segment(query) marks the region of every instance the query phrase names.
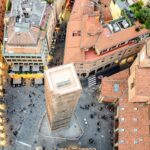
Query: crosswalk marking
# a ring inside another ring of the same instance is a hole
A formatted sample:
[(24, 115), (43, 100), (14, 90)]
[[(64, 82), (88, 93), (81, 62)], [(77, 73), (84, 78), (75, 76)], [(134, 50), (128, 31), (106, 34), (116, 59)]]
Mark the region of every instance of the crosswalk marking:
[(93, 75), (89, 77), (88, 78), (88, 87), (92, 87), (92, 86), (96, 85), (96, 77), (97, 76)]

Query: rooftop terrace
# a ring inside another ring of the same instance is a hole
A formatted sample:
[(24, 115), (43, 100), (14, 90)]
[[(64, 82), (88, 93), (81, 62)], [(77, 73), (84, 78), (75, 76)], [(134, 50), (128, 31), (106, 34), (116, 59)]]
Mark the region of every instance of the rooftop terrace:
[(48, 83), (50, 87), (51, 91), (52, 91), (57, 94), (57, 93), (62, 94), (81, 89), (80, 81), (79, 80), (76, 73), (75, 68), (73, 64), (66, 64), (68, 65), (64, 65), (56, 67), (50, 69), (45, 71), (45, 75), (48, 81)]
[(45, 10), (46, 6), (47, 5), (45, 1), (38, 0), (34, 1), (36, 0), (12, 0), (12, 7), (10, 16), (12, 17), (16, 17), (16, 22), (23, 23), (27, 23), (25, 24), (31, 23), (31, 24), (36, 26), (40, 26), (42, 19), (43, 15), (45, 14)]

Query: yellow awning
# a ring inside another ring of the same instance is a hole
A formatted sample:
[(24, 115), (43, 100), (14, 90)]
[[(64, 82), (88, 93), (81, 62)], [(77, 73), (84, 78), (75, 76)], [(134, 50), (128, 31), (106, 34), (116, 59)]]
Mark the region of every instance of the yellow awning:
[(3, 125), (0, 125), (0, 130), (3, 131), (5, 129)]
[(27, 79), (39, 78), (43, 78), (45, 76), (41, 73), (37, 74), (10, 74), (10, 77), (14, 79), (24, 78)]
[(6, 105), (4, 104), (0, 104), (0, 110), (5, 110), (6, 109)]
[(126, 63), (127, 59), (123, 59), (120, 63), (120, 65), (124, 65)]
[(0, 146), (6, 146), (7, 143), (6, 140), (1, 140), (0, 142)]
[(53, 58), (52, 54), (51, 56), (50, 54), (47, 59), (49, 60), (47, 61), (51, 61)]

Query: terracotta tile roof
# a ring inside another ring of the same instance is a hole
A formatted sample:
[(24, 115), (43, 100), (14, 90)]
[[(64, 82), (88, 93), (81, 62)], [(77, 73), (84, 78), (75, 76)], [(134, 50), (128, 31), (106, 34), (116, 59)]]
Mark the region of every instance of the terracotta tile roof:
[(136, 95), (138, 95), (146, 97), (150, 100), (150, 91), (149, 93), (150, 89), (150, 83), (149, 85), (150, 81), (150, 75), (149, 77), (150, 72), (150, 68), (140, 68), (136, 67), (135, 74), (135, 81)]
[(100, 1), (103, 5), (110, 6), (111, 0), (100, 0)]
[(149, 114), (150, 110), (150, 106), (138, 103), (131, 103), (126, 99), (120, 99), (119, 102), (118, 113), (119, 123), (118, 127), (119, 131), (118, 144), (118, 149), (121, 150), (131, 149), (135, 150), (140, 149), (145, 150), (149, 150), (150, 146), (150, 131), (149, 127), (150, 123), (150, 118)]
[(67, 28), (67, 32), (66, 47), (69, 48), (76, 48), (74, 47), (79, 48), (81, 40), (81, 36), (74, 36), (73, 38), (73, 32), (80, 31), (81, 31), (81, 22), (76, 20), (72, 20), (74, 21), (69, 21), (68, 24), (69, 28)]
[[(129, 69), (127, 69), (125, 70), (120, 72), (109, 77), (105, 77), (102, 79), (101, 88), (101, 96), (104, 97), (103, 101), (110, 102), (112, 102), (118, 98), (123, 97), (121, 96), (126, 97), (127, 97), (127, 93), (125, 93), (125, 91), (127, 88), (127, 79), (129, 75)], [(114, 87), (117, 86), (119, 87)], [(117, 88), (119, 89), (114, 89)], [(119, 91), (116, 91), (117, 90)]]
[(150, 39), (143, 47), (143, 49), (141, 51), (133, 64), (130, 69), (131, 75), (128, 81), (128, 86), (130, 87), (131, 85), (132, 84), (131, 82), (132, 78), (134, 83), (134, 92), (133, 90), (129, 90), (129, 101), (132, 102), (146, 102), (150, 103), (150, 83), (150, 75), (149, 77), (150, 71), (150, 59), (148, 55), (148, 53), (150, 49), (149, 45), (150, 43)]
[(74, 20), (81, 20), (83, 15), (87, 14), (91, 14), (93, 12), (94, 6), (93, 4), (95, 3), (92, 4), (90, 0), (75, 0), (75, 1), (72, 12), (71, 13), (70, 19), (71, 21)]
[(111, 20), (113, 20), (113, 18), (111, 14), (110, 8), (108, 7), (104, 8), (102, 8), (102, 12), (103, 16), (105, 22), (107, 22)]
[(13, 49), (13, 53), (28, 54), (37, 54), (41, 52), (42, 44), (43, 41), (42, 41), (45, 37), (46, 32), (45, 31), (41, 31), (39, 28), (35, 27), (32, 26), (27, 29), (29, 31), (16, 32), (15, 25), (14, 27), (15, 23), (14, 21), (11, 17), (12, 21), (9, 22), (8, 26), (8, 30), (6, 31), (8, 36), (8, 40), (5, 46), (7, 50), (7, 52), (12, 52), (12, 48)]
[[(118, 48), (117, 48), (111, 51), (104, 54), (99, 55), (98, 56), (94, 50), (90, 50), (90, 48), (87, 52), (86, 50), (85, 53), (84, 61), (88, 61), (87, 62), (96, 60), (101, 58), (105, 58), (105, 57), (119, 53), (120, 50), (122, 50), (122, 47)], [(133, 46), (135, 44), (133, 43), (129, 43), (123, 46), (124, 50), (125, 49), (129, 47), (129, 46)]]
[[(135, 31), (135, 28), (140, 26), (140, 24), (136, 22), (133, 26), (126, 29), (122, 29), (121, 31), (115, 33), (111, 33), (107, 27), (104, 27), (100, 24), (99, 19), (99, 12), (95, 11), (93, 3), (92, 4), (90, 0), (76, 0), (69, 20), (67, 28), (66, 42), (65, 47), (64, 63), (77, 62), (81, 63), (85, 61), (93, 61), (100, 58), (98, 55), (99, 55), (101, 51), (107, 49), (134, 38), (139, 36), (150, 32), (149, 30), (145, 29), (140, 30), (139, 32)], [(104, 19), (108, 20), (111, 19), (111, 15), (107, 12), (109, 12), (109, 8), (107, 7), (102, 7), (102, 11), (104, 12)], [(91, 47), (95, 48), (96, 52), (95, 54), (91, 52), (87, 52)], [(110, 5), (110, 0), (108, 1), (103, 0), (102, 3), (106, 3), (106, 5)], [(78, 31), (79, 33), (80, 31), (80, 35), (76, 36), (73, 36), (73, 33)], [(124, 48), (127, 46), (125, 44)], [(114, 50), (117, 51), (117, 49)], [(110, 51), (109, 54), (111, 53)], [(107, 55), (106, 53), (105, 56)]]
[[(124, 87), (122, 89), (122, 93), (118, 93), (117, 97), (119, 96), (116, 119), (117, 117), (118, 119), (118, 123), (116, 123), (115, 128), (115, 146), (118, 147), (118, 150), (149, 150), (150, 146), (150, 127), (149, 129), (150, 121), (150, 105), (146, 105), (143, 103), (132, 103), (128, 101), (128, 96), (127, 98), (128, 92), (128, 88), (127, 84), (128, 72), (129, 71), (125, 70), (109, 77), (103, 78), (101, 87), (102, 89), (101, 93), (106, 99), (103, 100), (107, 101), (107, 97), (108, 97), (108, 102), (112, 102), (113, 101), (109, 101), (109, 97), (111, 94), (111, 97), (116, 96), (113, 91), (114, 87), (112, 86), (119, 81), (123, 81), (119, 83), (120, 87)], [(125, 83), (124, 79), (125, 80), (127, 81)]]
[(31, 27), (32, 28), (28, 27), (30, 28), (26, 30), (29, 30), (24, 32), (23, 31), (19, 32), (19, 31), (17, 32), (15, 31), (17, 27), (15, 27), (15, 17), (14, 20), (10, 21), (9, 23), (7, 32), (8, 36), (8, 40), (7, 44), (10, 45), (17, 45), (15, 46), (22, 45), (34, 45), (36, 44), (39, 37), (40, 30), (39, 28)]
[[(139, 23), (135, 23), (137, 24), (133, 26), (126, 29), (124, 29), (120, 31), (115, 33), (111, 33), (108, 29), (103, 30), (102, 34), (100, 34), (100, 35), (95, 46), (95, 48), (98, 50), (96, 51), (101, 51), (108, 48), (115, 46), (117, 44), (121, 43), (125, 41), (127, 41), (134, 38), (139, 36), (150, 32), (150, 30), (144, 29), (140, 30), (139, 32), (135, 31), (135, 29), (138, 25), (139, 27)], [(96, 52), (98, 53), (100, 52)]]
[(80, 47), (83, 48), (89, 48), (94, 47), (96, 43), (100, 33), (102, 32), (102, 27), (100, 23), (99, 22), (99, 18), (98, 16), (92, 17), (88, 17), (88, 15), (84, 16), (83, 15), (82, 24), (81, 32), (82, 30), (81, 36)]

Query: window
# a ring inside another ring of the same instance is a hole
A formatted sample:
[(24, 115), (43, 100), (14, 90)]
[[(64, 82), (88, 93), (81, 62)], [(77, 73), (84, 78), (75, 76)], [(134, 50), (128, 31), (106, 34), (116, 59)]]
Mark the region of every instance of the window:
[(81, 36), (81, 31), (74, 31), (72, 35), (73, 37), (77, 36)]
[(130, 50), (128, 50), (128, 53), (132, 51)]
[(124, 45), (126, 43), (124, 42), (119, 45)]
[(84, 77), (86, 76), (86, 73), (82, 73), (81, 76)]
[(104, 67), (100, 67), (97, 71), (98, 72), (102, 70), (103, 68)]
[(104, 67), (106, 68), (110, 67), (110, 65), (112, 64), (109, 64)]
[(112, 49), (116, 48), (116, 46), (113, 46)]
[(131, 89), (134, 88), (134, 82), (132, 82), (131, 85)]
[(101, 52), (103, 53), (107, 52), (107, 49), (106, 49)]
[(92, 71), (88, 74), (90, 75), (94, 75), (95, 73), (95, 71)]

